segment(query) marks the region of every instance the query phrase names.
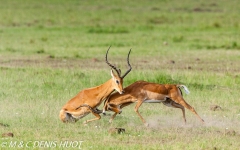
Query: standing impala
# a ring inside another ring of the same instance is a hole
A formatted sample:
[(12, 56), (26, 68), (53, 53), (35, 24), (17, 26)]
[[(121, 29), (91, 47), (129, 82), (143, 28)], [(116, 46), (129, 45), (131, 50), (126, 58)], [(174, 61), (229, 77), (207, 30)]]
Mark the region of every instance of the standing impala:
[(110, 110), (116, 113), (109, 119), (110, 124), (117, 114), (119, 114), (122, 112), (122, 108), (136, 102), (135, 111), (141, 119), (143, 123), (147, 123), (146, 122), (143, 118), (138, 111), (139, 107), (144, 103), (162, 103), (167, 106), (175, 108), (179, 108), (182, 110), (184, 122), (186, 123), (185, 112), (185, 111), (184, 107), (188, 109), (198, 116), (197, 117), (203, 122), (205, 121), (197, 114), (197, 113), (194, 108), (189, 105), (183, 98), (182, 93), (180, 89), (182, 87), (188, 95), (189, 92), (186, 86), (182, 85), (168, 84), (163, 84), (151, 83), (144, 81), (137, 81), (124, 89), (124, 94), (121, 95), (117, 93), (112, 94), (105, 102), (103, 110), (103, 114), (105, 114), (105, 111)]
[[(121, 74), (120, 69), (118, 69), (113, 65), (108, 62), (107, 57), (110, 46), (106, 54), (106, 63), (112, 68), (111, 70), (111, 74), (112, 78), (103, 84), (96, 87), (85, 89), (81, 91), (74, 97), (65, 104), (61, 110), (59, 115), (60, 119), (64, 122), (75, 122), (80, 119), (82, 118), (91, 112), (96, 118), (88, 120), (85, 121), (84, 124), (88, 123), (88, 122), (100, 119), (101, 117), (99, 114), (97, 107), (101, 104), (103, 100), (107, 98), (115, 89), (119, 94), (123, 94), (123, 89), (122, 85), (123, 83), (123, 79), (131, 70), (131, 66), (129, 62), (129, 57), (131, 50), (131, 48), (128, 54), (127, 61), (129, 68), (123, 76), (119, 75)], [(112, 69), (114, 69), (115, 70), (117, 74), (114, 73)]]

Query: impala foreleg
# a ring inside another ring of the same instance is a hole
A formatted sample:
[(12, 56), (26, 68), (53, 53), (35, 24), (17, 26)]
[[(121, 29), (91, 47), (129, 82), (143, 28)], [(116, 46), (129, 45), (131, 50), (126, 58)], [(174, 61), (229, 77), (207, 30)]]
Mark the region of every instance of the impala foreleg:
[(138, 110), (141, 105), (142, 105), (143, 101), (139, 100), (136, 105), (134, 111), (135, 109), (135, 111), (138, 115), (144, 124), (146, 123), (146, 122), (142, 116), (140, 114)]
[(114, 112), (115, 112), (111, 117), (109, 121), (111, 124), (113, 120), (116, 116), (116, 115), (121, 113), (123, 111), (121, 109), (124, 107), (129, 105), (133, 103), (131, 102), (127, 102), (129, 103), (125, 103), (120, 106), (120, 107), (116, 105), (111, 105), (111, 107), (108, 107), (108, 110), (110, 110)]
[(120, 114), (122, 111), (118, 105), (112, 104), (108, 104), (107, 110), (113, 111), (114, 112), (118, 114)]
[(112, 105), (108, 105), (108, 110), (110, 110), (114, 112), (115, 112), (111, 117), (109, 121), (109, 123), (112, 123), (113, 119), (117, 116), (116, 115), (121, 113), (123, 111), (119, 108), (122, 108), (123, 105), (120, 106), (122, 107), (120, 107), (116, 105), (110, 104)]
[(104, 113), (108, 110), (109, 106), (109, 99), (111, 95), (109, 95), (104, 102), (103, 110), (102, 111), (103, 115), (106, 115), (106, 113)]
[(109, 123), (112, 123), (113, 119), (115, 118), (118, 113), (115, 112), (111, 117), (109, 121)]
[(121, 113), (122, 112), (119, 106), (111, 104), (112, 105), (107, 105), (109, 106), (108, 109), (109, 110), (113, 111), (114, 112), (115, 112), (111, 117), (109, 121), (109, 123), (112, 123), (113, 119), (117, 116), (116, 115)]
[(122, 108), (127, 106), (133, 103), (134, 102), (128, 102), (123, 104), (119, 107), (122, 109)]

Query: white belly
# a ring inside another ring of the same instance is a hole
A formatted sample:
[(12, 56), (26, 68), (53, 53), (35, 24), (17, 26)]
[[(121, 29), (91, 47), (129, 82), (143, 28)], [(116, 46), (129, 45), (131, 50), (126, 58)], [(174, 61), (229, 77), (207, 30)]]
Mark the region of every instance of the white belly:
[(164, 100), (145, 100), (144, 103), (160, 103), (166, 101)]

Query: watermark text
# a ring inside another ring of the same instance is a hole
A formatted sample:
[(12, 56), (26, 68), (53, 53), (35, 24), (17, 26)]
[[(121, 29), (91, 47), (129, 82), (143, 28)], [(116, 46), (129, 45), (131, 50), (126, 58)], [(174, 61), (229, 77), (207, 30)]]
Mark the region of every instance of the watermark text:
[(4, 141), (0, 142), (0, 149), (3, 148), (24, 148), (22, 149), (30, 148), (28, 149), (35, 148), (54, 148), (75, 149), (82, 149), (82, 145), (83, 141)]

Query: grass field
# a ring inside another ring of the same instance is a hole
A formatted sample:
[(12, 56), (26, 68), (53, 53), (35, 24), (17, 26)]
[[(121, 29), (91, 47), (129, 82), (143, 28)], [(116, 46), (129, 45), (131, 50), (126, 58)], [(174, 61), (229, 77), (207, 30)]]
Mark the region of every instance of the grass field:
[[(53, 0), (49, 1), (15, 0), (4, 1), (0, 0), (0, 121), (0, 135), (9, 132), (13, 133), (15, 137), (0, 137), (0, 149), (87, 149), (140, 149), (193, 150), (218, 150), (223, 149), (238, 150), (240, 146), (240, 101), (239, 97), (240, 79), (240, 5), (239, 0), (225, 1), (202, 0), (198, 1), (187, 0), (181, 1), (176, 0), (128, 1), (124, 0), (118, 1), (102, 0), (104, 1)], [(194, 107), (198, 113), (205, 121), (204, 125), (188, 110), (186, 110), (187, 124), (183, 122), (181, 110), (166, 107), (161, 104), (143, 104), (139, 111), (149, 124), (149, 127), (144, 126), (134, 110), (134, 104), (124, 108), (122, 113), (116, 117), (112, 124), (108, 123), (111, 111), (99, 121), (91, 122), (85, 127), (82, 122), (94, 116), (90, 114), (74, 124), (65, 124), (61, 122), (58, 116), (61, 107), (81, 90), (99, 85), (111, 78), (110, 69), (105, 62), (105, 53), (110, 45), (112, 46), (109, 52), (109, 61), (121, 68), (123, 73), (127, 68), (126, 58), (128, 51), (132, 48), (130, 59), (133, 69), (125, 78), (124, 87), (138, 80), (143, 80), (160, 83), (178, 83), (185, 84), (190, 90), (190, 95), (184, 95), (185, 100)], [(109, 134), (108, 130), (114, 127), (126, 128), (125, 134)], [(219, 105), (223, 109), (214, 111), (210, 109), (210, 105)]]

